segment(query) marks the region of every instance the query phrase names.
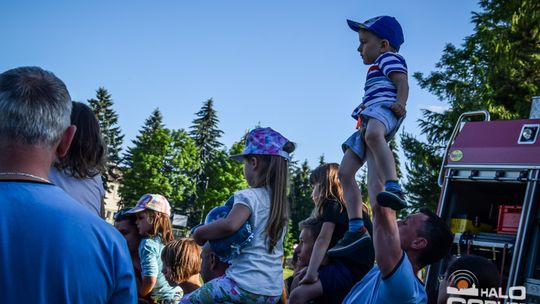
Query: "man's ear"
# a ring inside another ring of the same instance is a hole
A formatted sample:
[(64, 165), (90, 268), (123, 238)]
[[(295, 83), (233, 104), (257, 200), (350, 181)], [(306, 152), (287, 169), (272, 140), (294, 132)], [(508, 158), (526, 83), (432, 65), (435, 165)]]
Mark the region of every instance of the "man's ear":
[(421, 250), (427, 247), (427, 243), (428, 243), (427, 239), (426, 239), (422, 237), (418, 237), (412, 242), (411, 247), (412, 248), (416, 250)]
[(57, 157), (61, 157), (65, 156), (68, 151), (77, 129), (75, 125), (70, 125), (65, 131), (60, 140), (56, 149), (56, 151)]

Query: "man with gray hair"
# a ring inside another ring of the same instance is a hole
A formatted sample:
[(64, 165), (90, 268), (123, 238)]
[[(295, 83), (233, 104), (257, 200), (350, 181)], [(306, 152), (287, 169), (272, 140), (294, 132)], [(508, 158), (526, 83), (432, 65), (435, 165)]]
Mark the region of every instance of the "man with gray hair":
[(49, 169), (53, 161), (67, 152), (77, 128), (70, 126), (71, 98), (63, 82), (50, 72), (37, 67), (20, 67), (0, 74), (0, 294), (4, 303), (136, 303), (137, 297), (134, 276), (129, 253), (124, 239), (113, 227), (89, 212), (59, 188), (50, 183), (47, 179)]

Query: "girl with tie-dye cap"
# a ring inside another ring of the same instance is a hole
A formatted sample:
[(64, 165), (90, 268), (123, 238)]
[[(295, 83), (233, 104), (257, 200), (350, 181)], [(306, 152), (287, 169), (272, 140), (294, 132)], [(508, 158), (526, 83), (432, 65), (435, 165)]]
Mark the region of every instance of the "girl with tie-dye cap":
[(247, 134), (245, 148), (242, 154), (230, 157), (244, 162), (244, 175), (250, 187), (235, 193), (233, 206), (227, 217), (202, 226), (195, 230), (193, 237), (201, 246), (207, 241), (221, 239), (234, 234), (247, 220), (252, 225), (254, 237), (252, 241), (234, 258), (230, 261), (230, 265), (223, 276), (207, 282), (188, 297), (183, 299), (180, 303), (277, 303), (283, 291), (283, 271), (282, 266), (283, 242), (289, 217), (289, 208), (287, 198), (288, 164), (295, 145), (279, 133), (269, 128), (257, 128)]

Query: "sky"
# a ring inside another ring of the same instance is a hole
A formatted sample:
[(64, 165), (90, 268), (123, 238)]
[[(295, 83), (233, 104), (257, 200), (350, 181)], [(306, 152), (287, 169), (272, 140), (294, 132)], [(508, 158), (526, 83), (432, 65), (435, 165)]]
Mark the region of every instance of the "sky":
[(471, 13), (479, 10), (476, 0), (434, 1), (415, 0), (357, 1), (282, 0), (268, 1), (143, 1), (139, 0), (47, 1), (1, 1), (0, 8), (0, 71), (22, 66), (35, 65), (51, 71), (65, 82), (73, 100), (84, 101), (94, 97), (98, 87), (105, 87), (112, 97), (122, 131), (125, 135), (124, 147), (128, 147), (154, 109), (159, 108), (169, 129), (189, 129), (204, 101), (212, 97), (220, 122), (218, 127), (225, 132), (220, 140), (228, 148), (247, 131), (257, 125), (272, 127), (297, 144), (294, 159), (307, 160), (313, 169), (323, 153), (327, 162), (340, 162), (342, 155), (341, 144), (354, 130), (355, 122), (349, 115), (361, 101), (367, 68), (357, 52), (358, 35), (347, 27), (346, 18), (362, 22), (377, 15), (389, 15), (397, 18), (404, 30), (405, 42), (399, 50), (408, 63), (410, 92), (407, 107), (408, 115), (402, 127), (405, 131), (420, 136), (417, 121), (421, 116), (421, 109), (443, 109), (446, 104), (419, 87), (412, 74), (416, 72), (428, 73), (434, 70), (446, 43), (461, 45), (465, 37), (472, 34)]

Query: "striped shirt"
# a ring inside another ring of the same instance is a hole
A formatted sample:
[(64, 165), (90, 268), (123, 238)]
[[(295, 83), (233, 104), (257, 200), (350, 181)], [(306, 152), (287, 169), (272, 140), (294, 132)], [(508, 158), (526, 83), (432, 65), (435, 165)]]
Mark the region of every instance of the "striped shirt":
[(395, 102), (396, 100), (397, 90), (389, 76), (392, 72), (398, 72), (407, 74), (407, 66), (404, 58), (399, 54), (391, 52), (387, 52), (380, 55), (370, 67), (368, 70), (365, 86), (365, 94), (363, 98), (362, 104), (353, 111), (352, 116), (354, 119), (358, 119), (358, 115), (364, 108), (382, 102)]

